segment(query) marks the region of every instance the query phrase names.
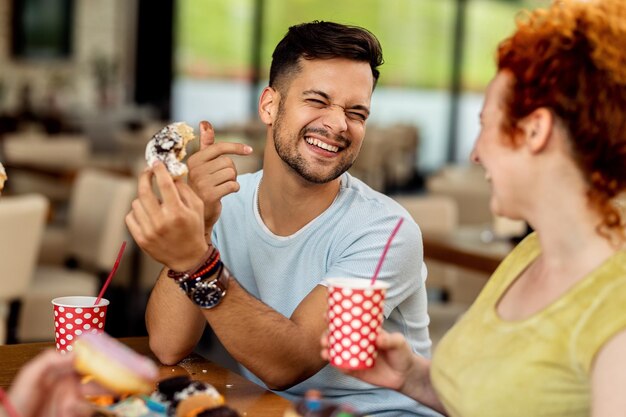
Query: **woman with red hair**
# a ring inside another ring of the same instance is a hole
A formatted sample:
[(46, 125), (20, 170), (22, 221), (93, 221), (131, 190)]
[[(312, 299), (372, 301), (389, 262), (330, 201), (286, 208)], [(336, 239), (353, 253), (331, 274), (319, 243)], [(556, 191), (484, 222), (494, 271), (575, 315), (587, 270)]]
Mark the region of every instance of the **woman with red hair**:
[(481, 130), (470, 159), (482, 165), (492, 186), (491, 209), (494, 214), (527, 221), (536, 231), (520, 243), (500, 265), (470, 309), (441, 341), (432, 362), (413, 354), (401, 335), (382, 333), (378, 339), (379, 355), (374, 368), (349, 373), (368, 382), (395, 389), (450, 416), (476, 417), (505, 416), (623, 416), (626, 409), (626, 301), (626, 262), (624, 218), (616, 199), (626, 189), (626, 2), (622, 0), (560, 0), (547, 9), (540, 9), (519, 18), (516, 32), (500, 44), (497, 55), (498, 73), (489, 85), (481, 115)]

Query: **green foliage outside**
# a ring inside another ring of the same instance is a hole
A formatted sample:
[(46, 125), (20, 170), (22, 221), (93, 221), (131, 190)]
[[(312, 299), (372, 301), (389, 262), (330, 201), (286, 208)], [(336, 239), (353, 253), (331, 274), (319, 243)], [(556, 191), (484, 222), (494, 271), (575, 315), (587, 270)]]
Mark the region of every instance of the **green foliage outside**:
[(175, 43), (176, 47), (175, 66), (177, 75), (195, 78), (207, 78), (224, 77), (231, 78), (246, 77), (249, 71), (253, 10), (253, 2), (249, 0), (179, 0), (177, 4), (175, 23)]
[(513, 33), (515, 29), (515, 18), (525, 10), (531, 10), (538, 7), (544, 7), (551, 2), (547, 0), (521, 0), (517, 1), (477, 0), (468, 0), (467, 15), (467, 26), (465, 31), (463, 63), (463, 85), (466, 90), (474, 90), (481, 91), (494, 74), (495, 70), (496, 49), (499, 42)]
[[(261, 50), (262, 74), (268, 75), (272, 49), (291, 25), (312, 20), (329, 20), (366, 27), (377, 35), (382, 44), (385, 58), (380, 84), (388, 86), (431, 88), (439, 89), (448, 87), (452, 62), (452, 47), (456, 6), (456, 0), (266, 0), (265, 4), (262, 46)], [(176, 39), (177, 48), (176, 69), (179, 76), (198, 78), (247, 78), (250, 73), (251, 41), (254, 0), (179, 0), (178, 5)], [(494, 52), (498, 42), (514, 30), (514, 18), (520, 10), (545, 5), (548, 0), (467, 0), (467, 23), (464, 43), (463, 86), (469, 90), (482, 90), (495, 71)]]
[(378, 37), (383, 47), (385, 63), (381, 72), (381, 84), (390, 85), (419, 85), (425, 87), (436, 87), (444, 85), (449, 77), (452, 33), (452, 24), (454, 13), (453, 1), (413, 0), (335, 0), (322, 2), (314, 0), (271, 0), (267, 2), (268, 18), (265, 27), (267, 35), (262, 52), (263, 62), (268, 62), (274, 45), (284, 34), (290, 25), (312, 20), (329, 20), (366, 27)]

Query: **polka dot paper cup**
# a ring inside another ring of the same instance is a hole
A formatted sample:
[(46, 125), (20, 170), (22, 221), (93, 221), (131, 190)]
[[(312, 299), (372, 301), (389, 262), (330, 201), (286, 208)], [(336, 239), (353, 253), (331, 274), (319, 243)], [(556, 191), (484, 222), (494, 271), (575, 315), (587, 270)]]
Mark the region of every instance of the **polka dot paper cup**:
[(72, 350), (72, 342), (80, 335), (88, 332), (93, 333), (100, 333), (104, 332), (104, 328), (107, 309), (109, 301), (105, 299), (101, 299), (98, 305), (93, 305), (98, 297), (82, 296), (67, 296), (53, 299), (55, 335), (56, 350), (62, 353)]
[(383, 309), (386, 290), (390, 284), (383, 282), (377, 282), (372, 286), (369, 279), (343, 278), (326, 279), (328, 286), (329, 357), (331, 365), (345, 369), (363, 369), (373, 367), (377, 353), (375, 342), (383, 321)]

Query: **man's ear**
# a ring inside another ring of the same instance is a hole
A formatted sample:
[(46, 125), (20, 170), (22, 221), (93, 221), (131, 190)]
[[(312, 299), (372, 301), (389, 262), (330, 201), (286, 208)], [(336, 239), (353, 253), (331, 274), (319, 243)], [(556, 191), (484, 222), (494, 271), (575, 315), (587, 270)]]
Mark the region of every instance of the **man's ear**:
[(259, 116), (263, 123), (267, 125), (272, 125), (274, 121), (275, 114), (277, 110), (277, 106), (280, 98), (278, 92), (274, 88), (270, 87), (265, 87), (260, 96), (258, 110)]
[(541, 152), (547, 145), (552, 134), (554, 123), (554, 117), (551, 111), (544, 107), (542, 107), (535, 110), (519, 122), (519, 125), (524, 133), (524, 142), (526, 147), (533, 153)]

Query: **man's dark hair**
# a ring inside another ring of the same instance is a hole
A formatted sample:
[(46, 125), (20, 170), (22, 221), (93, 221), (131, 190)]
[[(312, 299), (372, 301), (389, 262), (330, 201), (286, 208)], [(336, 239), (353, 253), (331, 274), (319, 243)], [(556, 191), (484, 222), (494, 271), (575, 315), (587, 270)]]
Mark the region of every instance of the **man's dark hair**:
[(270, 73), (269, 85), (279, 90), (284, 79), (300, 71), (299, 59), (323, 59), (342, 58), (370, 63), (375, 86), (379, 76), (378, 66), (382, 65), (383, 61), (382, 50), (380, 43), (374, 35), (366, 29), (360, 27), (322, 21), (315, 21), (291, 26), (287, 33), (274, 50)]

